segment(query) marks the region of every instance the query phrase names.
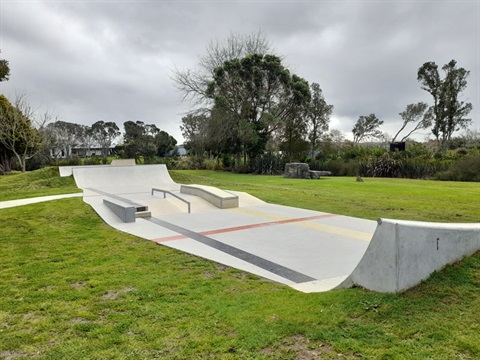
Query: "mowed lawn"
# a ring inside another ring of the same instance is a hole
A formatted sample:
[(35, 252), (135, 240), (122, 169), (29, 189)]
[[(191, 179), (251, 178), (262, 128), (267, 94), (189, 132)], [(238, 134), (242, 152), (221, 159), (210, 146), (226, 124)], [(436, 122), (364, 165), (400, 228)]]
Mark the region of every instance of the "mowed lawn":
[(292, 179), (286, 179), (281, 176), (270, 176), (242, 175), (223, 172), (203, 171), (171, 171), (172, 178), (179, 183), (194, 183), (217, 186), (221, 188), (247, 192), (268, 202), (314, 210), (369, 219), (388, 218), (410, 220), (444, 222), (480, 222), (480, 183), (430, 181), (422, 180), (375, 178), (363, 178), (364, 182), (357, 182), (355, 177), (323, 177), (318, 180)]
[[(366, 359), (480, 359), (480, 258), (478, 254), (446, 268), (415, 288), (400, 294), (380, 294), (357, 288), (313, 294), (304, 294), (282, 285), (116, 231), (105, 224), (81, 198), (75, 198), (0, 210), (0, 359)], [(279, 177), (241, 175), (203, 171), (171, 171), (172, 176), (177, 182), (206, 184), (233, 190), (246, 191), (269, 202), (373, 219), (384, 217), (431, 221), (479, 222), (480, 184), (386, 179), (367, 179), (362, 183), (356, 183), (354, 178), (326, 178), (319, 180), (290, 180)], [(78, 191), (71, 178), (59, 179), (55, 169), (45, 169), (37, 172), (0, 177), (0, 200)]]

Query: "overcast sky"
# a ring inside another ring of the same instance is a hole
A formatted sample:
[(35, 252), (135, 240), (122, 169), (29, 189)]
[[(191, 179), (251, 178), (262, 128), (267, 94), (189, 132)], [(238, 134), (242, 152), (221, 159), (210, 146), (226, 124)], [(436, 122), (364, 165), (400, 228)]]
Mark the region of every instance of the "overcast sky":
[(10, 81), (0, 83), (0, 91), (13, 101), (16, 93), (26, 93), (31, 104), (66, 121), (89, 125), (99, 120), (115, 121), (123, 131), (123, 122), (130, 120), (154, 124), (183, 142), (179, 126), (189, 104), (183, 102), (171, 79), (173, 68), (194, 68), (211, 40), (227, 38), (231, 33), (248, 34), (262, 31), (290, 70), (310, 82), (319, 83), (329, 104), (335, 105), (330, 126), (351, 135), (351, 129), (359, 116), (374, 113), (385, 122), (381, 129), (393, 135), (401, 124), (399, 114), (408, 104), (420, 101), (431, 103), (430, 98), (417, 81), (417, 70), (424, 62), (434, 61), (441, 67), (452, 59), (471, 72), (463, 98), (475, 107), (470, 117), (475, 121), (471, 128), (480, 131), (480, 1), (420, 1), (196, 1), (88, 1), (46, 1), (0, 0), (0, 57), (9, 61), (11, 72)]

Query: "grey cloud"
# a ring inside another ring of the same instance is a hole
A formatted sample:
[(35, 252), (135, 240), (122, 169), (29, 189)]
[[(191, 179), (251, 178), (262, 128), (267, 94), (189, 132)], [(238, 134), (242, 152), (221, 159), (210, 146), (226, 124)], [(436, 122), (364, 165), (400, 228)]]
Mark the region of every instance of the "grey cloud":
[(172, 68), (193, 68), (210, 40), (226, 38), (231, 33), (250, 34), (261, 29), (293, 72), (311, 82), (319, 82), (328, 102), (335, 106), (334, 118), (342, 121), (334, 126), (349, 133), (358, 116), (373, 112), (385, 121), (385, 129), (392, 134), (399, 126), (399, 113), (409, 103), (431, 100), (416, 81), (416, 71), (427, 60), (442, 65), (454, 58), (459, 65), (471, 71), (466, 96), (475, 106), (472, 115), (476, 128), (480, 129), (480, 76), (479, 72), (480, 34), (479, 3), (464, 1), (397, 1), (277, 2), (129, 1), (87, 1), (65, 2), (2, 2), (2, 56), (11, 62), (11, 81), (0, 84), (0, 91), (10, 96), (16, 91), (26, 91), (33, 102), (54, 109), (66, 120), (90, 125), (100, 119), (116, 121), (119, 125), (128, 120), (140, 120), (155, 124), (180, 138), (180, 118), (187, 109), (171, 80)]

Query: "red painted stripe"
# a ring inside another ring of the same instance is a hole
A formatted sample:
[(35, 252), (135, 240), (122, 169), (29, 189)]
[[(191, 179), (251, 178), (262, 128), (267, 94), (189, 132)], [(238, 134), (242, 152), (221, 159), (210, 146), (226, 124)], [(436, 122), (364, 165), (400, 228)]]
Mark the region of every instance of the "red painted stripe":
[(151, 241), (157, 242), (155, 243), (160, 243), (170, 241), (183, 239), (188, 238), (184, 235), (177, 235), (173, 236), (166, 237), (154, 239)]
[[(240, 226), (220, 229), (205, 231), (199, 233), (202, 235), (211, 235), (223, 233), (230, 232), (245, 230), (262, 227), (292, 223), (319, 219), (337, 216), (339, 216), (335, 214), (323, 214), (325, 215), (320, 215), (308, 217), (288, 219), (269, 222), (254, 224)], [(152, 241), (159, 243), (176, 240), (185, 239), (187, 238), (187, 236), (181, 235), (172, 236), (154, 239)]]

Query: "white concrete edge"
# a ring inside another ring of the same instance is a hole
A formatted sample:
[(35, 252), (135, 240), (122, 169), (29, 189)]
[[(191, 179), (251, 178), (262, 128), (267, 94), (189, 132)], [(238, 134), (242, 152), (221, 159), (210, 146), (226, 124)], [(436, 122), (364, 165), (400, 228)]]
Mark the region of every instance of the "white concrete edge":
[(400, 292), (412, 287), (429, 277), (433, 272), (438, 271), (447, 265), (474, 254), (480, 250), (480, 223), (439, 223), (397, 220), (389, 219), (379, 219), (378, 224), (372, 239), (364, 255), (350, 276), (335, 288), (343, 288), (357, 285), (373, 291), (384, 292)]
[(104, 165), (88, 165), (68, 166), (59, 166), (59, 173), (61, 177), (65, 177), (72, 176), (73, 174), (73, 169), (76, 168), (95, 168), (110, 167), (110, 165), (106, 164)]
[(46, 196), (23, 199), (5, 201), (0, 203), (0, 209), (9, 208), (13, 207), (26, 205), (43, 202), (55, 200), (62, 199), (66, 198), (79, 197), (83, 196), (83, 192), (81, 193), (65, 194)]
[(344, 282), (349, 276), (340, 276), (336, 277), (327, 279), (321, 279), (308, 282), (290, 285), (294, 289), (302, 292), (307, 293), (323, 292), (332, 290), (338, 288), (338, 284)]

